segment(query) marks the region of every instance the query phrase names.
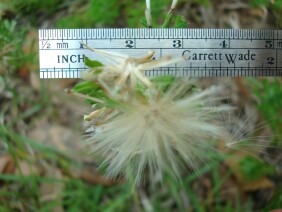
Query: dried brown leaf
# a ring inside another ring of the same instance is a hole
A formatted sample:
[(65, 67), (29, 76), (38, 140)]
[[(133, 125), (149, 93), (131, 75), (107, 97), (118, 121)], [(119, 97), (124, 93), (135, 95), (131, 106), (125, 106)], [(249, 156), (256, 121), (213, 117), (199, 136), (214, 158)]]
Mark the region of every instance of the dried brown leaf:
[(25, 161), (21, 160), (22, 161), (18, 161), (18, 162), (15, 173), (17, 175), (29, 176), (32, 175), (38, 175), (39, 172), (38, 167), (36, 167), (35, 163), (29, 163)]
[[(51, 201), (56, 200), (56, 201), (61, 199), (61, 195), (64, 189), (64, 185), (63, 182), (60, 182), (56, 183), (52, 183), (54, 184), (46, 183), (42, 183), (40, 186), (41, 199), (39, 199), (43, 202), (47, 202)], [(54, 166), (47, 165), (46, 170), (45, 168), (46, 172), (44, 174), (45, 177), (56, 179), (58, 180), (63, 179), (63, 175), (61, 171), (56, 167), (52, 167)], [(52, 212), (63, 212), (64, 210), (62, 206), (60, 205), (59, 205), (54, 208), (52, 208)]]
[(79, 178), (86, 182), (93, 184), (98, 184), (106, 186), (110, 186), (116, 184), (122, 183), (122, 180), (118, 181), (115, 181), (105, 177), (96, 172), (93, 172), (89, 170), (84, 170), (80, 171), (77, 175)]
[(9, 155), (5, 155), (0, 157), (0, 174), (13, 173), (15, 169), (15, 165), (13, 160), (11, 156)]
[(56, 123), (49, 123), (45, 120), (46, 121), (39, 122), (34, 129), (32, 129), (29, 133), (30, 138), (31, 138), (45, 145), (47, 145), (61, 151), (66, 152), (75, 152), (79, 153), (80, 149), (81, 149), (81, 145), (78, 144), (81, 139), (78, 132), (63, 126)]

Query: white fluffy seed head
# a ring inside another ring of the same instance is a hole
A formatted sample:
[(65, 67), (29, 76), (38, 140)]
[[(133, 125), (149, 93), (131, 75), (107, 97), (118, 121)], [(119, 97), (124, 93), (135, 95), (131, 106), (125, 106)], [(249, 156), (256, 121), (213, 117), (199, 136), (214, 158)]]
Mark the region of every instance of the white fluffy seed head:
[(128, 173), (135, 178), (135, 183), (139, 183), (143, 176), (148, 176), (152, 178), (157, 175), (165, 173), (179, 177), (182, 169), (187, 166), (191, 169), (197, 169), (198, 165), (206, 160), (208, 155), (209, 151), (214, 151), (214, 146), (213, 139), (220, 137), (222, 128), (213, 122), (216, 114), (227, 109), (223, 107), (213, 107), (216, 96), (220, 88), (215, 87), (199, 92), (187, 94), (187, 92), (191, 87), (191, 83), (189, 79), (177, 81), (167, 92), (151, 90), (147, 93), (145, 99), (132, 97), (131, 101), (125, 102), (126, 106), (120, 108), (115, 110), (115, 114), (98, 125), (96, 131), (88, 141), (88, 145), (91, 145), (91, 151), (105, 158), (102, 166), (107, 165), (107, 175), (114, 178), (121, 176), (126, 176)]
[[(216, 150), (214, 141), (222, 135), (223, 128), (215, 122), (219, 113), (230, 110), (230, 107), (217, 106), (218, 96), (221, 87), (211, 87), (203, 91), (195, 91), (193, 87), (193, 81), (187, 78), (177, 80), (172, 82), (165, 88), (159, 87), (144, 75), (142, 71), (178, 62), (181, 58), (164, 57), (158, 60), (151, 60), (154, 52), (149, 52), (145, 57), (133, 58), (126, 55), (87, 48), (110, 59), (111, 63), (101, 68), (102, 72), (92, 77), (88, 74), (86, 79), (95, 81), (104, 90), (108, 97), (118, 103), (114, 107), (98, 109), (87, 116), (87, 120), (93, 118), (98, 119), (95, 123), (95, 132), (87, 141), (88, 148), (95, 156), (99, 155), (103, 160), (101, 166), (106, 168), (107, 175), (113, 178), (124, 176), (134, 178), (135, 184), (141, 183), (141, 179), (149, 177), (154, 182), (157, 175), (160, 179), (165, 173), (178, 178), (183, 170), (188, 167), (193, 170), (210, 158), (212, 152)], [(141, 91), (137, 86), (141, 86)]]

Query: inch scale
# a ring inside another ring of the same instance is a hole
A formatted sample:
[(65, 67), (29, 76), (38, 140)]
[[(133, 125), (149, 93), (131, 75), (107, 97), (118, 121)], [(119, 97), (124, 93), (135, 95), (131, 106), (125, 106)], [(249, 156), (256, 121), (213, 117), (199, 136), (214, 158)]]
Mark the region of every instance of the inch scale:
[(209, 77), (263, 76), (282, 76), (282, 30), (244, 29), (171, 29), (126, 28), (120, 29), (116, 28), (110, 29), (39, 29), (40, 78), (80, 78), (81, 72), (89, 69), (84, 65), (85, 56), (103, 63), (107, 64), (111, 61), (107, 61), (99, 55), (83, 47), (82, 42), (92, 48), (106, 50), (123, 53), (133, 57), (141, 57), (146, 55), (149, 49), (155, 51), (154, 59), (158, 59), (166, 55), (170, 55), (174, 57), (183, 57), (183, 61), (167, 66), (145, 71), (146, 76), (167, 75), (201, 77)]

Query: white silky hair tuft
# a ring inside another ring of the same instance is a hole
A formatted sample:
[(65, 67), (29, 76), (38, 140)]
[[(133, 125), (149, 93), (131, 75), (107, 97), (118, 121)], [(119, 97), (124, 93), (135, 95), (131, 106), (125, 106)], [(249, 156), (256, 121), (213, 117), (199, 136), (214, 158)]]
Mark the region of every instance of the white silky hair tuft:
[[(103, 161), (100, 166), (106, 168), (106, 174), (112, 178), (118, 178), (123, 176), (134, 179), (134, 183), (138, 184), (148, 176), (154, 183), (156, 176), (161, 180), (166, 173), (176, 178), (180, 178), (182, 172), (188, 168), (192, 170), (197, 170), (201, 164), (211, 160), (213, 153), (217, 152), (216, 141), (222, 137), (226, 128), (216, 121), (220, 115), (233, 109), (232, 107), (221, 105), (219, 94), (224, 88), (220, 86), (212, 86), (202, 91), (194, 89), (195, 81), (189, 78), (179, 78), (167, 83), (166, 88), (156, 85), (153, 80), (146, 77), (143, 72), (145, 70), (167, 65), (183, 59), (167, 56), (156, 60), (152, 60), (154, 52), (150, 51), (144, 57), (134, 58), (118, 53), (96, 50), (86, 46), (89, 49), (98, 54), (103, 55), (112, 61), (104, 66), (92, 69), (84, 74), (85, 79), (93, 81), (98, 84), (109, 98), (119, 104), (109, 108), (105, 105), (86, 116), (86, 120), (97, 119), (94, 125), (95, 130), (91, 137), (86, 141), (87, 148), (95, 157), (100, 156)], [(95, 74), (96, 69), (102, 70), (99, 74)]]
[(140, 182), (145, 171), (152, 178), (158, 174), (170, 174), (179, 179), (182, 169), (186, 166), (193, 170), (197, 169), (200, 164), (208, 159), (209, 151), (216, 151), (214, 141), (220, 137), (224, 128), (214, 122), (216, 116), (221, 112), (227, 111), (231, 108), (224, 106), (212, 106), (218, 99), (217, 94), (223, 87), (211, 87), (202, 91), (186, 93), (191, 87), (191, 79), (181, 79), (176, 82), (165, 92), (151, 90), (147, 95), (147, 101), (143, 101), (138, 98), (131, 98), (131, 101), (125, 102), (126, 106), (119, 109), (115, 109), (114, 115), (98, 125), (96, 130), (92, 137), (86, 143), (91, 146), (92, 153), (100, 155), (104, 160), (101, 166), (107, 165), (107, 175), (112, 178), (116, 178), (119, 176), (125, 176), (129, 173), (134, 177), (136, 185)]

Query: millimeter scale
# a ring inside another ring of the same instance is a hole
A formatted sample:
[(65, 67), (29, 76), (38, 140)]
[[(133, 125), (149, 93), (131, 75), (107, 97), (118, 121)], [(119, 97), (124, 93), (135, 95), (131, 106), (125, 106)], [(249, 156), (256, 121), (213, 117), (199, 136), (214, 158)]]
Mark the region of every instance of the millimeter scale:
[(100, 28), (98, 29), (39, 29), (39, 36), (40, 78), (80, 78), (81, 72), (85, 71), (89, 69), (85, 64), (85, 57), (105, 63), (104, 58), (100, 55), (85, 48), (84, 44), (92, 48), (122, 53), (131, 57), (144, 57), (150, 49), (155, 52), (153, 59), (157, 60), (167, 55), (182, 58), (179, 62), (171, 64), (167, 66), (144, 71), (147, 76), (167, 75), (199, 77), (225, 77), (248, 76), (282, 76), (282, 30), (250, 29), (171, 29), (149, 28)]

